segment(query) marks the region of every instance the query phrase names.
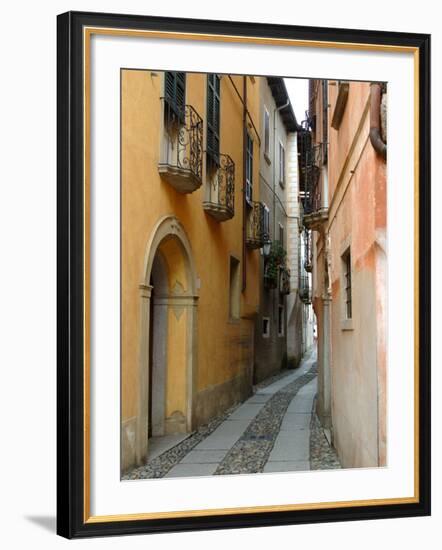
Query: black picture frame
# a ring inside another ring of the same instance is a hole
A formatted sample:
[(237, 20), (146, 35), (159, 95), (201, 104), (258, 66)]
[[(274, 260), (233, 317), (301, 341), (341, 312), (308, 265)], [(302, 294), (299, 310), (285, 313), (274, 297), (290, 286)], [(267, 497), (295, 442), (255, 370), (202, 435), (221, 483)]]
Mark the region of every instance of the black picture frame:
[[(236, 528), (430, 515), (430, 261), (430, 36), (426, 34), (403, 33), (248, 23), (77, 12), (69, 12), (58, 16), (57, 32), (57, 297), (57, 534), (70, 538), (210, 529)], [(405, 46), (415, 48), (419, 58), (419, 204), (419, 289), (418, 294), (419, 332), (419, 393), (418, 397), (419, 439), (419, 498), (414, 503), (358, 506), (289, 511), (269, 511), (237, 514), (233, 513), (195, 517), (179, 517), (91, 522), (85, 517), (84, 408), (85, 401), (84, 358), (84, 232), (85, 214), (83, 206), (84, 145), (83, 108), (84, 101), (83, 64), (84, 28), (88, 26), (162, 31), (212, 34), (247, 37), (264, 37), (335, 43)]]

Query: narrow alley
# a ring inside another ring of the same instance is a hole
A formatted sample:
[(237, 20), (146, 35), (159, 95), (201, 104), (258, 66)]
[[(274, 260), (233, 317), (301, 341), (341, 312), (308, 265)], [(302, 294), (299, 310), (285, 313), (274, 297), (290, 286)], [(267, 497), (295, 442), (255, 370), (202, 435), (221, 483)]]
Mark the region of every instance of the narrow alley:
[(121, 122), (122, 149), (121, 314), (121, 408), (120, 475), (123, 480), (133, 479), (303, 471), (311, 469), (385, 467), (387, 458), (386, 313), (386, 142), (387, 84), (379, 83), (207, 73), (141, 71), (129, 69), (122, 71)]
[(149, 459), (146, 464), (133, 470), (124, 476), (124, 480), (170, 477), (186, 477), (235, 474), (299, 471), (340, 468), (338, 459), (317, 419), (314, 406), (317, 389), (316, 350), (311, 347), (305, 355), (298, 369), (284, 371), (260, 383), (255, 389), (255, 393), (246, 401), (188, 435), (159, 437), (152, 440)]

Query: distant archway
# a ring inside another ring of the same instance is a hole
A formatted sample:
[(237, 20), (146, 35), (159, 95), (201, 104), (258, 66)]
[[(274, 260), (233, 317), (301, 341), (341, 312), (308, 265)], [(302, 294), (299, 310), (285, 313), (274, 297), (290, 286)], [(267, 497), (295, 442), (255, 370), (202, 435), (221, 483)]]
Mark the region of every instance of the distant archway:
[(196, 271), (189, 241), (183, 227), (175, 216), (166, 216), (159, 221), (153, 231), (146, 248), (142, 282), (140, 286), (141, 316), (138, 381), (137, 450), (137, 461), (140, 465), (146, 461), (149, 435), (161, 435), (184, 433), (192, 430), (193, 401), (195, 393), (196, 335), (197, 297), (196, 288)]

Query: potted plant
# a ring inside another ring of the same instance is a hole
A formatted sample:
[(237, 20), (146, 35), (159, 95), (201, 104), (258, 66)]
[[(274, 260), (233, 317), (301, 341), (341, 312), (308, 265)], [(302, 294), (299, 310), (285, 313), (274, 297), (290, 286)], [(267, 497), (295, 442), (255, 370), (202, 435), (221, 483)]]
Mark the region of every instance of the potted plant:
[(285, 269), (286, 256), (286, 252), (285, 250), (279, 241), (274, 241), (271, 246), (270, 253), (266, 260), (264, 272), (264, 284), (265, 288), (270, 289), (276, 289), (278, 285), (278, 281), (279, 273), (281, 267)]

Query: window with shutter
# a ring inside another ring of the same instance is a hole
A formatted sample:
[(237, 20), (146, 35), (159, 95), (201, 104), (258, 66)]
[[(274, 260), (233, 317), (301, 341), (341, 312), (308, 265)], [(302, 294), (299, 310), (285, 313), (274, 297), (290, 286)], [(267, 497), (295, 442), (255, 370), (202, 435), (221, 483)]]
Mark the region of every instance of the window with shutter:
[(180, 121), (184, 121), (185, 100), (186, 78), (186, 73), (182, 72), (165, 72), (165, 83), (164, 94), (167, 105), (170, 111), (176, 115)]
[(270, 117), (269, 113), (265, 107), (264, 109), (264, 153), (268, 158), (270, 154)]
[(270, 238), (270, 211), (268, 207), (264, 203), (263, 208), (263, 236), (264, 240), (266, 240)]
[(219, 165), (220, 139), (220, 77), (215, 74), (208, 74), (207, 77), (207, 155), (209, 164), (215, 165)]
[(280, 222), (279, 224), (279, 240), (281, 247), (284, 247), (284, 227)]
[(279, 181), (282, 186), (285, 184), (285, 150), (281, 142), (280, 141), (279, 148)]
[(246, 154), (246, 198), (247, 202), (251, 203), (253, 195), (253, 141), (247, 133)]

